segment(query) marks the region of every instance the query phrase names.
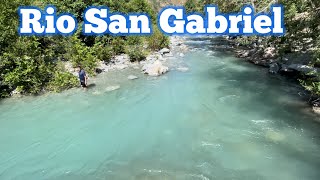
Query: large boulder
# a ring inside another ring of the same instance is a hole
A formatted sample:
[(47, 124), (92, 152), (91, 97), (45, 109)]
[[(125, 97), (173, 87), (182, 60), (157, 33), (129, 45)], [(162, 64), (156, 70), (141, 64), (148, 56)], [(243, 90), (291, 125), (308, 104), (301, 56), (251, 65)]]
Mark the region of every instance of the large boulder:
[(107, 92), (115, 91), (116, 90), (120, 89), (120, 86), (119, 85), (115, 85), (113, 86), (109, 86), (104, 90)]
[(317, 69), (307, 65), (297, 64), (292, 64), (288, 65), (282, 65), (281, 71), (284, 72), (298, 72), (304, 74), (308, 74), (312, 72), (317, 72)]
[(164, 74), (169, 71), (169, 68), (163, 65), (162, 64), (159, 60), (155, 61), (154, 63), (150, 64), (145, 64), (142, 69), (142, 71), (150, 76), (158, 76)]

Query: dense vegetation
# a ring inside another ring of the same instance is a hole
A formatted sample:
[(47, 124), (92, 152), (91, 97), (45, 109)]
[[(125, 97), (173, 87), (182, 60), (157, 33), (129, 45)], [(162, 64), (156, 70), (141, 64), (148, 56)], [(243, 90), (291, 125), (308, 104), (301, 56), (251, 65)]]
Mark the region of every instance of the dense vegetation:
[[(244, 5), (247, 4), (252, 5), (255, 9), (256, 13), (265, 12), (269, 11), (269, 7), (273, 4), (278, 3), (283, 5), (285, 9), (285, 17), (286, 35), (281, 37), (259, 37), (255, 36), (245, 37), (238, 36), (235, 40), (238, 44), (247, 46), (250, 48), (259, 48), (262, 50), (268, 47), (275, 47), (279, 59), (287, 54), (300, 54), (305, 53), (313, 55), (308, 65), (312, 67), (320, 67), (320, 0), (231, 0), (227, 1), (223, 0), (188, 0), (185, 4), (186, 10), (189, 12), (196, 11), (203, 12), (203, 9), (206, 4), (216, 4), (221, 12), (239, 12)], [(316, 73), (300, 79), (300, 81), (304, 87), (315, 95), (320, 96), (320, 74)]]
[[(81, 34), (82, 14), (87, 7), (93, 5), (101, 5), (108, 6), (111, 11), (116, 11), (125, 13), (134, 12), (144, 12), (150, 15), (154, 24), (156, 24), (157, 13), (146, 0), (71, 0), (3, 0), (0, 5), (0, 32), (0, 98), (8, 97), (13, 90), (27, 94), (36, 94), (46, 90), (59, 91), (79, 85), (76, 78), (64, 69), (64, 62), (69, 61), (75, 66), (82, 65), (89, 73), (93, 75), (98, 62), (101, 61), (108, 63), (113, 56), (123, 53), (128, 53), (132, 61), (144, 59), (148, 51), (161, 49), (168, 46), (168, 38), (163, 35), (157, 30), (157, 26), (153, 26), (154, 35), (142, 37), (141, 36), (129, 37), (111, 36), (107, 35), (103, 36), (84, 36)], [(43, 8), (49, 4), (56, 6), (58, 13), (65, 12), (74, 14), (79, 23), (78, 31), (72, 36), (65, 37), (61, 36), (41, 37), (20, 37), (17, 32), (19, 21), (17, 10), (19, 6), (37, 6)], [(143, 48), (146, 44), (148, 48)]]

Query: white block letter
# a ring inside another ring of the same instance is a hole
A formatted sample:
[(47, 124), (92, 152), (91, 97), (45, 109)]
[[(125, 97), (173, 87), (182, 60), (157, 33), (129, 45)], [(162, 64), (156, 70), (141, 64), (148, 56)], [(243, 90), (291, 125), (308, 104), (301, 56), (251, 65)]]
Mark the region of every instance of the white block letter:
[(271, 32), (271, 28), (270, 27), (272, 24), (270, 17), (269, 17), (266, 15), (260, 15), (256, 17), (254, 21), (254, 28), (258, 33), (262, 34), (266, 34)]
[(231, 15), (229, 16), (230, 26), (229, 33), (241, 33), (239, 32), (238, 23), (242, 21), (242, 15), (236, 15), (238, 16)]
[(124, 16), (120, 15), (112, 15), (110, 18), (111, 24), (110, 22), (109, 28), (109, 32), (113, 34), (126, 33), (128, 33), (128, 28), (126, 26), (126, 18)]
[(45, 33), (56, 33), (54, 26), (54, 18), (53, 14), (55, 13), (55, 9), (52, 7), (48, 7), (46, 10), (47, 16), (46, 14), (45, 20), (46, 18), (46, 24), (47, 26), (45, 30)]
[[(135, 15), (131, 15), (133, 16), (129, 16), (130, 23), (131, 25), (130, 29), (130, 33), (151, 33), (150, 25), (149, 20), (149, 18), (145, 15), (141, 15), (137, 16)], [(141, 24), (141, 28), (139, 28), (139, 21)]]
[[(217, 15), (216, 17), (216, 7), (207, 7), (208, 25), (207, 33), (216, 33), (220, 34), (226, 32), (226, 31), (228, 27), (228, 23), (227, 19), (223, 16), (221, 15)], [(219, 28), (216, 27), (216, 23), (219, 22)]]
[[(21, 22), (22, 24), (20, 29), (20, 33), (25, 33), (27, 34), (36, 33), (40, 34), (44, 32), (44, 28), (39, 21), (41, 18), (41, 13), (39, 10), (35, 9), (20, 9), (21, 18)], [(33, 15), (33, 17), (31, 20), (31, 15)]]
[[(178, 9), (168, 8), (170, 9), (165, 9), (160, 15), (159, 22), (160, 28), (165, 32), (170, 34), (175, 33), (184, 33), (184, 26), (185, 22), (183, 19), (183, 9)], [(171, 17), (173, 16), (176, 18), (173, 21), (174, 26), (170, 26), (169, 23), (169, 18)]]
[(246, 15), (243, 15), (243, 19), (244, 23), (243, 33), (249, 33), (249, 34), (253, 33), (252, 22), (251, 23), (252, 19), (252, 15), (253, 11), (252, 8), (248, 7), (247, 6), (244, 10), (244, 14)]
[(188, 22), (186, 26), (186, 30), (187, 32), (192, 34), (199, 33), (205, 33), (206, 31), (204, 27), (204, 21), (202, 17), (198, 15), (189, 15), (187, 18)]
[[(102, 18), (107, 18), (107, 9), (102, 9), (100, 10), (96, 8), (91, 8), (87, 10), (84, 17), (86, 22), (85, 21), (84, 29), (84, 33), (88, 34), (93, 33), (100, 34), (98, 33), (103, 33), (107, 30), (108, 26), (106, 22), (102, 19), (99, 19)], [(94, 16), (96, 15), (96, 14), (100, 16), (101, 17), (99, 18), (98, 18)], [(93, 23), (95, 26), (95, 27), (92, 25)]]
[(274, 16), (273, 22), (274, 24), (273, 33), (284, 33), (284, 29), (281, 26), (283, 25), (282, 18), (282, 8), (280, 7), (274, 7), (272, 8), (273, 14), (273, 18)]
[[(60, 33), (67, 34), (68, 34), (74, 31), (76, 27), (76, 23), (75, 19), (72, 16), (68, 15), (63, 15), (58, 18), (56, 23), (57, 29)], [(67, 26), (65, 28), (65, 22)]]

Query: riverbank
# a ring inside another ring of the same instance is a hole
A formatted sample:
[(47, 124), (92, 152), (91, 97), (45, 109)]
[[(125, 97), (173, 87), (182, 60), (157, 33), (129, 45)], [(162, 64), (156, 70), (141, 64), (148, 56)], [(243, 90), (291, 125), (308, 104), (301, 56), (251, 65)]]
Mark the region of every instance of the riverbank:
[[(272, 47), (263, 48), (256, 45), (246, 46), (241, 46), (233, 41), (226, 37), (224, 40), (231, 46), (230, 50), (238, 57), (258, 66), (264, 67), (269, 69), (269, 74), (276, 74), (290, 78), (295, 79), (298, 84), (300, 80), (305, 80), (309, 78), (318, 78), (316, 74), (320, 72), (320, 68), (310, 66), (312, 63), (312, 54), (307, 51), (303, 51), (297, 52), (287, 53), (282, 56), (280, 56), (276, 48)], [(309, 96), (307, 103), (310, 105), (314, 113), (320, 115), (320, 104), (319, 97), (312, 94), (306, 89), (304, 96)], [(301, 96), (301, 94), (298, 95)]]
[[(187, 46), (183, 44), (183, 38), (174, 37), (170, 37), (170, 44), (168, 48), (164, 48), (158, 51), (150, 52), (144, 60), (140, 61), (136, 61), (132, 62), (130, 59), (129, 55), (125, 54), (118, 55), (114, 57), (107, 64), (103, 61), (98, 62), (98, 66), (96, 68), (96, 74), (98, 74), (111, 71), (122, 70), (129, 68), (134, 68), (132, 69), (140, 70), (151, 76), (158, 76), (163, 74), (169, 71), (166, 66), (162, 65), (171, 57), (173, 57), (173, 52), (180, 52), (180, 57), (188, 50)], [(66, 70), (76, 76), (78, 76), (76, 70), (70, 62), (66, 62), (65, 65)], [(155, 67), (151, 67), (154, 65)], [(143, 48), (147, 49), (146, 47)]]

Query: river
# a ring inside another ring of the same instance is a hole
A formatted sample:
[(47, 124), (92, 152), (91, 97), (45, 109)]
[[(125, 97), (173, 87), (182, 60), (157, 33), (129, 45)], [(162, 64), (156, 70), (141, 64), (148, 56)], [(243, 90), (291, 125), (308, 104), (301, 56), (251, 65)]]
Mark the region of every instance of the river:
[[(195, 38), (185, 41), (191, 50), (182, 57), (176, 56), (169, 60), (170, 72), (160, 77), (149, 77), (133, 69), (101, 74), (96, 78), (89, 80), (96, 85), (87, 91), (73, 89), (57, 94), (47, 94), (36, 97), (13, 98), (0, 101), (0, 180), (51, 180), (154, 179), (182, 179), (197, 179), (282, 180), (318, 180), (320, 176), (320, 131), (319, 118), (308, 111), (304, 98), (298, 95), (304, 92), (297, 84), (276, 75), (269, 75), (265, 69), (244, 62), (234, 57), (226, 51), (213, 48), (214, 39)], [(189, 68), (188, 72), (181, 72), (174, 69), (179, 66)], [(121, 88), (112, 92), (105, 90), (109, 86), (117, 86)], [(126, 78), (130, 73), (140, 78), (133, 81)]]

